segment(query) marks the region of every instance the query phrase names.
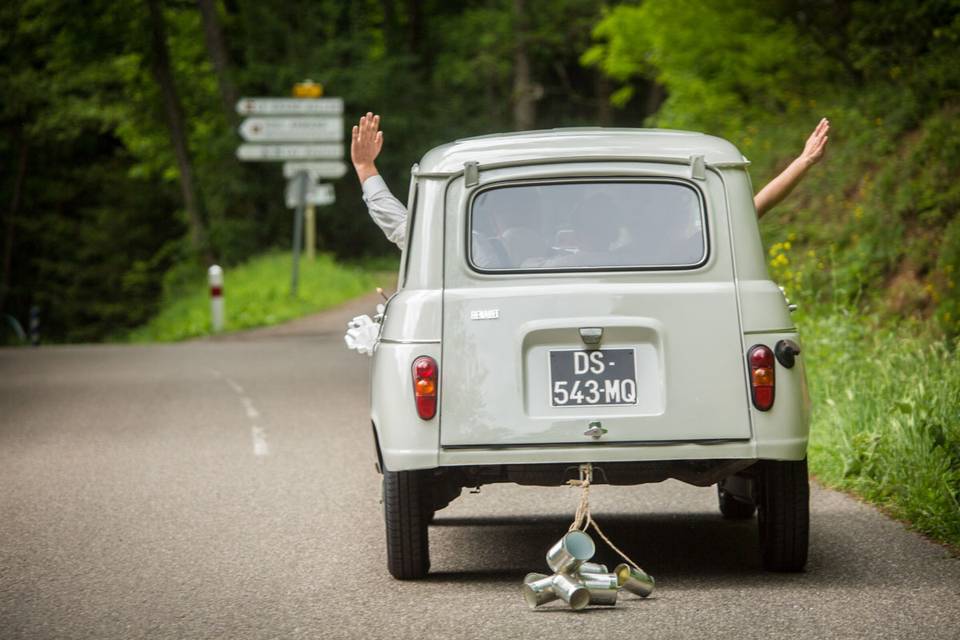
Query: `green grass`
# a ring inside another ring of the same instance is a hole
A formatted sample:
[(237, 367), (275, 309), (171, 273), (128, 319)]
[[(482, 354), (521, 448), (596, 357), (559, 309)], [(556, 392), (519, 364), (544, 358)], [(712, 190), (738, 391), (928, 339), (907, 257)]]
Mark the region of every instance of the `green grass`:
[[(290, 252), (273, 252), (252, 259), (245, 263), (225, 270), (224, 292), (226, 311), (226, 332), (276, 324), (332, 307), (349, 299), (374, 291), (377, 286), (390, 287), (395, 284), (396, 272), (386, 270), (391, 263), (383, 260), (362, 262), (348, 265), (339, 264), (329, 255), (319, 254), (313, 263), (303, 258), (300, 267), (298, 296), (290, 296), (291, 258)], [(198, 272), (178, 295), (168, 295), (158, 314), (148, 323), (130, 332), (122, 338), (133, 342), (176, 341), (210, 334), (210, 301), (205, 274)]]
[(934, 538), (960, 549), (960, 364), (957, 339), (960, 333), (960, 190), (955, 179), (960, 163), (960, 131), (954, 103), (923, 113), (888, 103), (881, 119), (852, 104), (829, 112), (834, 129), (827, 159), (809, 175), (788, 200), (761, 222), (771, 275), (799, 305), (813, 407), (809, 466), (823, 483), (858, 495)]
[(811, 471), (826, 485), (851, 491), (884, 508), (894, 516), (908, 521), (918, 530), (960, 549), (960, 361), (954, 344), (931, 335), (921, 322), (894, 326), (848, 312), (806, 318), (802, 323), (808, 377), (813, 404), (810, 450)]

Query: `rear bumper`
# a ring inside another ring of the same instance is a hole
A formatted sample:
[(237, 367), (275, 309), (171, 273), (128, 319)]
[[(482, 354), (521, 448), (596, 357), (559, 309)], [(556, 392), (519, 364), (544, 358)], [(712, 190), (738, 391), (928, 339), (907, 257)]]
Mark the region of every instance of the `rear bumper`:
[(583, 446), (538, 446), (487, 448), (432, 448), (420, 450), (382, 448), (381, 453), (385, 467), (392, 471), (476, 465), (564, 463), (574, 464), (586, 462), (629, 462), (732, 459), (751, 460), (771, 459), (778, 460), (800, 460), (806, 457), (807, 437), (802, 438), (731, 441), (704, 443), (674, 443), (625, 445), (621, 444), (594, 444)]
[[(371, 413), (383, 466), (390, 471), (481, 465), (611, 462), (673, 461), (734, 459), (745, 460), (800, 460), (806, 457), (809, 416), (809, 405), (802, 362), (792, 370), (778, 369), (777, 398), (773, 410), (768, 412), (751, 411), (751, 437), (735, 440), (631, 442), (586, 441), (574, 444), (547, 444), (504, 446), (474, 446), (440, 447), (440, 415), (427, 422), (416, 417), (409, 366), (417, 356), (428, 355), (440, 360), (440, 344), (388, 344), (388, 353), (375, 354), (372, 372)], [(765, 336), (767, 344), (773, 344), (778, 336)]]

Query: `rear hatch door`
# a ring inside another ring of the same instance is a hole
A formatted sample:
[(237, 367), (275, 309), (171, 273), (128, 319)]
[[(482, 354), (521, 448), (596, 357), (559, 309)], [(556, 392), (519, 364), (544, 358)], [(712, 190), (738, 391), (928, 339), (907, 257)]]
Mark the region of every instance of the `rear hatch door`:
[(750, 428), (737, 299), (723, 198), (710, 198), (710, 193), (722, 193), (722, 182), (712, 174), (698, 182), (669, 174), (674, 168), (662, 165), (657, 176), (523, 178), (490, 182), (465, 190), (461, 178), (448, 188), (444, 244), (443, 345), (441, 371), (441, 445), (445, 447), (515, 446), (593, 442), (624, 443), (749, 439)]

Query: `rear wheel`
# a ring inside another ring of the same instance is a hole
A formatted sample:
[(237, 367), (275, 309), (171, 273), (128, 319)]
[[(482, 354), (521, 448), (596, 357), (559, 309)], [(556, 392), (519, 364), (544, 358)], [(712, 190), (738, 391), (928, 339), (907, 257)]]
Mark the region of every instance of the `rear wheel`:
[(761, 561), (763, 568), (770, 571), (787, 572), (802, 571), (807, 561), (809, 529), (809, 490), (807, 464), (806, 460), (798, 461), (762, 461), (759, 466), (759, 493), (758, 518)]
[(383, 498), (386, 534), (388, 569), (392, 576), (402, 580), (422, 578), (427, 574), (429, 567), (428, 523), (433, 514), (432, 495), (425, 471), (401, 471), (397, 472), (383, 471)]

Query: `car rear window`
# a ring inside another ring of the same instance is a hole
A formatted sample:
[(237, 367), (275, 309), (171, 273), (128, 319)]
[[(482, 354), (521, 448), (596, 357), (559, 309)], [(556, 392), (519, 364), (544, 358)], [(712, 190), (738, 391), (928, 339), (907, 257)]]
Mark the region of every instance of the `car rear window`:
[(694, 268), (706, 259), (705, 222), (701, 195), (693, 187), (677, 182), (653, 181), (578, 181), (502, 186), (482, 191), (473, 199), (470, 218), (470, 261), (474, 268), (484, 271), (568, 270), (606, 268)]

